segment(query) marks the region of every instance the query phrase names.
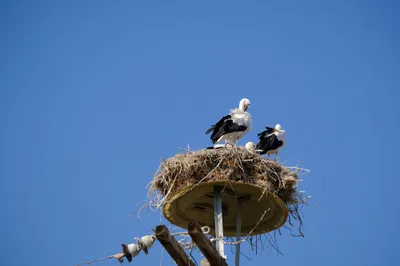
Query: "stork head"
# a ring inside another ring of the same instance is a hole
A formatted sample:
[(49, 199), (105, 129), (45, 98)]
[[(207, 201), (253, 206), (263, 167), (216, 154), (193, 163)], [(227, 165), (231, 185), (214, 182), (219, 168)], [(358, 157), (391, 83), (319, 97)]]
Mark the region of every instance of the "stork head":
[(275, 129), (275, 131), (283, 132), (286, 130), (282, 130), (281, 125), (280, 124), (276, 124)]
[(247, 143), (246, 143), (245, 147), (246, 149), (251, 151), (255, 151), (256, 147), (256, 146), (253, 142), (249, 142)]
[(240, 110), (245, 111), (250, 107), (251, 103), (249, 99), (245, 98), (244, 98), (240, 101), (239, 108)]

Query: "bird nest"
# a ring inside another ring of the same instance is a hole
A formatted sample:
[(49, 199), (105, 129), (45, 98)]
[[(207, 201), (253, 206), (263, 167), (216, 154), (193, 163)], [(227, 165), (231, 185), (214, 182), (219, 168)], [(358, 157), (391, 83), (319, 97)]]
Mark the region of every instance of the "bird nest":
[[(299, 177), (302, 173), (309, 172), (308, 170), (296, 167), (288, 167), (283, 165), (277, 161), (271, 160), (241, 147), (235, 147), (233, 148), (228, 148), (192, 151), (189, 150), (185, 153), (180, 153), (169, 159), (163, 160), (150, 185), (149, 194), (149, 205), (156, 208), (160, 208), (171, 198), (185, 188), (192, 187), (209, 182), (221, 181), (230, 182), (241, 182), (257, 186), (263, 189), (264, 192), (269, 192), (275, 195), (281, 199), (288, 209), (289, 215), (285, 228), (292, 230), (294, 228), (298, 229), (298, 233), (294, 234), (303, 236), (302, 230), (302, 222), (299, 209), (306, 201), (308, 197), (303, 197), (296, 187), (300, 181)], [(297, 225), (293, 222), (297, 221)]]

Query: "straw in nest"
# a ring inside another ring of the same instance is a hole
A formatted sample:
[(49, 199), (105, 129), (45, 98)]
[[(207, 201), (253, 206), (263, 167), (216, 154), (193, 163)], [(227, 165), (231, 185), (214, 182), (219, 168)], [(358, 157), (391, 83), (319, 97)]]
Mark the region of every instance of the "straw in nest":
[(181, 190), (189, 186), (194, 186), (201, 183), (215, 181), (239, 181), (259, 186), (277, 196), (284, 202), (288, 209), (289, 213), (289, 224), (293, 226), (292, 219), (299, 221), (298, 231), (302, 235), (301, 227), (302, 223), (299, 213), (299, 207), (306, 202), (297, 189), (297, 185), (299, 181), (299, 174), (308, 170), (295, 167), (288, 167), (284, 166), (280, 163), (261, 156), (242, 147), (231, 148), (191, 151), (186, 153), (178, 154), (173, 157), (163, 161), (154, 177), (149, 190), (150, 203), (155, 207), (159, 208), (171, 197)]

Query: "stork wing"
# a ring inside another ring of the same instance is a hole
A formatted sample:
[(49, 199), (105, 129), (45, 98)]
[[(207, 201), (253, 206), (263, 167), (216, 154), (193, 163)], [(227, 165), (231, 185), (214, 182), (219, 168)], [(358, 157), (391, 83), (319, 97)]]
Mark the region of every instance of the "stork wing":
[(213, 143), (215, 143), (224, 135), (228, 133), (243, 131), (247, 130), (247, 126), (238, 124), (234, 122), (231, 116), (232, 115), (228, 115), (224, 117), (220, 120), (220, 121), (211, 127), (206, 133), (210, 133), (212, 130), (213, 132), (210, 138), (211, 139)]
[(274, 128), (269, 127), (265, 127), (266, 129), (267, 130), (263, 131), (262, 132), (257, 134), (257, 135), (261, 141), (261, 138), (264, 138), (270, 134), (272, 134), (274, 132)]
[(219, 120), (216, 124), (211, 126), (206, 132), (206, 134), (210, 134), (209, 133), (217, 128), (219, 128), (223, 125), (225, 121), (231, 119), (231, 115), (226, 115), (228, 116), (225, 116)]
[(260, 136), (260, 141), (257, 145), (256, 148), (256, 150), (261, 150), (261, 152), (259, 153), (264, 154), (268, 152), (268, 151), (275, 150), (283, 145), (283, 142), (279, 140), (275, 134), (271, 134), (262, 138)]

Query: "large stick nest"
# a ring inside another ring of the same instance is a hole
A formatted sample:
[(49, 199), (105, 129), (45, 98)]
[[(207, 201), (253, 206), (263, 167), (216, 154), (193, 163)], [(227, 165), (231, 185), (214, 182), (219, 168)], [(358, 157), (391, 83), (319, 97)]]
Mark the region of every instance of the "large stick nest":
[(259, 186), (265, 190), (274, 194), (280, 198), (286, 205), (289, 211), (289, 216), (288, 223), (292, 226), (293, 219), (299, 222), (298, 228), (300, 235), (302, 235), (301, 228), (302, 223), (299, 213), (299, 208), (306, 200), (297, 189), (299, 178), (299, 174), (307, 170), (296, 167), (287, 167), (276, 161), (271, 160), (241, 147), (228, 148), (194, 151), (187, 151), (187, 153), (178, 154), (173, 157), (163, 161), (155, 175), (149, 190), (150, 204), (155, 207), (159, 208), (171, 197), (184, 188), (204, 182), (217, 181), (239, 181)]

